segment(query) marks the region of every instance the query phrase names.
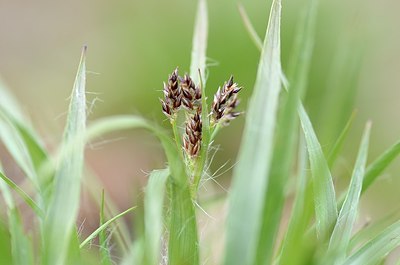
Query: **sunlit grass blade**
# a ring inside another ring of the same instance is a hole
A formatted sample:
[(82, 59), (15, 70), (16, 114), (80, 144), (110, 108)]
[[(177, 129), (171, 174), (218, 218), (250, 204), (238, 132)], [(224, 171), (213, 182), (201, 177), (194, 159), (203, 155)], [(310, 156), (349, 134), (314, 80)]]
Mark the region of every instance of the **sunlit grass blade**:
[[(4, 198), (5, 203), (7, 207), (7, 212), (9, 223), (9, 231), (11, 238), (11, 249), (13, 264), (23, 264), (32, 265), (34, 264), (33, 251), (32, 245), (29, 238), (26, 236), (20, 214), (17, 208), (16, 208), (14, 200), (8, 187), (6, 183), (0, 180), (0, 190)], [(7, 179), (2, 172), (0, 175), (3, 179)]]
[(38, 217), (44, 217), (44, 215), (43, 211), (27, 193), (20, 188), (17, 184), (0, 172), (0, 178), (12, 189), (17, 193), (18, 193), (25, 202), (35, 213)]
[(400, 245), (400, 221), (397, 222), (388, 227), (377, 236), (368, 242), (356, 252), (347, 259), (342, 265), (374, 265), (381, 261), (385, 256), (396, 248)]
[(354, 168), (349, 188), (344, 202), (339, 214), (337, 221), (330, 239), (328, 255), (332, 255), (332, 257), (335, 261), (335, 264), (340, 264), (345, 259), (352, 232), (356, 219), (358, 211), (359, 198), (361, 193), (362, 185), (368, 153), (369, 140), (371, 123), (368, 122), (365, 129)]
[(84, 240), (82, 242), (80, 245), (80, 248), (82, 248), (97, 236), (101, 232), (105, 229), (113, 222), (119, 218), (134, 210), (137, 207), (135, 206), (134, 206), (115, 216), (107, 221), (102, 225), (99, 227)]
[(346, 124), (335, 143), (334, 144), (328, 155), (328, 164), (329, 168), (332, 168), (343, 146), (345, 139), (346, 139), (352, 124), (356, 115), (356, 111), (353, 111), (349, 119)]
[[(101, 257), (101, 264), (104, 265), (112, 265), (111, 255), (107, 238), (107, 231), (108, 230), (104, 229), (99, 232), (99, 249)], [(104, 189), (103, 189), (101, 194), (100, 211), (100, 227), (101, 227), (106, 223), (105, 218), (105, 202)]]
[(390, 147), (382, 154), (371, 163), (367, 168), (363, 184), (362, 192), (366, 191), (370, 186), (380, 175), (393, 161), (400, 153), (400, 141), (399, 141)]
[(241, 3), (238, 3), (238, 9), (242, 20), (250, 37), (258, 49), (261, 51), (263, 47), (263, 43), (253, 26), (244, 7)]
[(305, 137), (307, 145), (311, 169), (311, 174), (313, 178), (316, 224), (317, 234), (322, 243), (328, 240), (337, 218), (337, 208), (333, 183), (331, 174), (319, 142), (313, 128), (310, 120), (304, 108), (301, 106), (299, 109), (299, 114)]
[[(249, 109), (246, 115), (246, 121), (237, 163), (234, 169), (233, 182), (229, 199), (229, 210), (227, 224), (227, 234), (225, 258), (224, 263), (231, 265), (238, 264), (242, 265), (253, 264), (256, 260), (256, 252), (260, 234), (264, 198), (269, 179), (268, 175), (272, 158), (272, 150), (276, 119), (278, 100), (281, 87), (280, 36), (281, 3), (279, 0), (272, 3), (270, 17), (258, 69), (257, 77), (254, 89), (249, 105)], [(245, 223), (243, 217), (247, 217)]]
[(145, 240), (144, 261), (144, 265), (156, 265), (160, 264), (161, 239), (163, 228), (163, 208), (165, 193), (166, 184), (170, 170), (166, 169), (164, 170), (156, 170), (151, 173), (145, 190), (144, 209)]
[(297, 110), (299, 102), (299, 98), (302, 98), (305, 91), (313, 47), (313, 35), (316, 13), (316, 1), (310, 1), (307, 12), (303, 15), (297, 35), (289, 73), (290, 87), (288, 93), (284, 94), (281, 102), (282, 108), (278, 121), (274, 150), (268, 186), (264, 201), (263, 220), (260, 240), (258, 244), (257, 260), (256, 264), (270, 264), (273, 255), (274, 245), (276, 241), (276, 235), (279, 228), (281, 214), (285, 200), (284, 190), (288, 179), (291, 173), (295, 144), (298, 131), (297, 129), (298, 125)]
[(55, 173), (54, 188), (51, 201), (43, 227), (44, 245), (44, 252), (42, 264), (48, 265), (53, 264), (65, 264), (72, 234), (75, 230), (75, 223), (79, 208), (81, 181), (84, 159), (84, 141), (83, 136), (86, 126), (86, 110), (85, 81), (86, 77), (85, 62), (86, 46), (83, 50), (76, 77), (72, 94), (71, 99), (61, 152), (62, 152), (61, 161), (58, 161), (58, 165)]

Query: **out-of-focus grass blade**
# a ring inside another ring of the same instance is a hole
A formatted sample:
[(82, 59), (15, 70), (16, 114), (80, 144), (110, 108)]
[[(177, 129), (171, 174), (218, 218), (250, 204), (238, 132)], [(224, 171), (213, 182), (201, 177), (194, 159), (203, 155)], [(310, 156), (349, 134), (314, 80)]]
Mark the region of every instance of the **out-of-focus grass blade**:
[(42, 210), (29, 195), (22, 190), (17, 184), (0, 172), (0, 177), (7, 185), (21, 196), (21, 197), (25, 202), (35, 213), (38, 217), (44, 217), (44, 214)]
[(342, 265), (372, 265), (376, 264), (389, 253), (393, 250), (400, 245), (400, 221), (397, 222), (388, 227), (377, 236), (368, 242), (361, 248), (347, 259)]
[(268, 175), (272, 158), (272, 150), (276, 119), (276, 114), (279, 95), (281, 88), (281, 79), (282, 73), (280, 59), (280, 33), (281, 1), (275, 0), (272, 4), (270, 17), (262, 51), (254, 90), (249, 105), (244, 132), (238, 157), (238, 162), (234, 169), (233, 183), (229, 200), (229, 210), (227, 224), (227, 238), (224, 264), (232, 265), (237, 264), (243, 265), (252, 264), (256, 261), (257, 246), (259, 239), (261, 228), (262, 213), (264, 204), (264, 198), (269, 179)]
[(382, 230), (389, 226), (396, 221), (400, 219), (400, 210), (395, 210), (390, 214), (378, 220), (371, 224), (369, 224), (367, 220), (367, 222), (351, 239), (349, 246), (349, 250), (353, 251), (355, 250), (360, 246), (379, 234)]
[[(196, 18), (193, 38), (192, 45), (191, 59), (190, 70), (190, 75), (196, 85), (200, 83), (200, 81), (198, 72), (199, 70), (203, 76), (205, 74), (206, 64), (206, 55), (208, 32), (208, 20), (207, 5), (206, 0), (199, 0), (198, 5)], [(202, 94), (204, 98), (206, 94)]]
[[(111, 259), (109, 245), (108, 246), (107, 234), (105, 229), (104, 229), (99, 232), (99, 241), (100, 249), (99, 249), (101, 257), (101, 261), (102, 265), (111, 265), (113, 264)], [(101, 194), (100, 211), (100, 227), (104, 225), (106, 223), (104, 214), (105, 208), (104, 189), (103, 189)]]
[(330, 171), (319, 142), (313, 128), (310, 120), (303, 106), (300, 106), (299, 110), (299, 114), (305, 137), (308, 151), (311, 168), (311, 172), (313, 179), (316, 222), (317, 235), (321, 242), (328, 240), (337, 219), (337, 208), (333, 183)]
[(92, 240), (102, 231), (107, 228), (110, 224), (119, 218), (132, 211), (137, 207), (135, 206), (134, 206), (119, 214), (109, 220), (102, 225), (98, 228), (92, 233), (80, 244), (80, 248), (82, 248)]
[[(9, 232), (11, 236), (11, 249), (13, 264), (21, 264), (34, 265), (33, 252), (31, 243), (29, 239), (25, 234), (23, 225), (18, 209), (16, 208), (14, 200), (9, 189), (5, 182), (0, 181), (0, 190), (4, 198), (7, 208), (7, 212), (9, 223)], [(1, 172), (0, 174), (3, 179), (6, 178)]]
[(10, 115), (15, 119), (21, 123), (22, 123), (26, 122), (23, 115), (21, 110), (17, 101), (7, 88), (7, 86), (2, 82), (4, 81), (0, 80), (0, 103), (1, 109), (6, 111), (8, 115)]
[(36, 173), (34, 169), (32, 160), (26, 147), (23, 141), (18, 133), (16, 129), (3, 113), (0, 112), (0, 137), (3, 143), (15, 161), (32, 183), (36, 191), (40, 191), (40, 185)]
[(85, 65), (86, 47), (84, 47), (75, 81), (71, 99), (66, 127), (64, 133), (64, 137), (62, 145), (62, 155), (56, 170), (54, 184), (54, 190), (45, 221), (43, 227), (44, 241), (44, 252), (42, 264), (48, 265), (59, 264), (65, 264), (67, 256), (67, 252), (75, 227), (75, 223), (79, 208), (81, 181), (84, 159), (84, 140), (82, 136), (84, 134), (86, 126), (86, 108), (85, 85), (86, 74)]
[(169, 169), (163, 170), (155, 170), (150, 174), (147, 186), (145, 192), (144, 207), (145, 245), (144, 256), (145, 260), (144, 264), (151, 265), (155, 265), (160, 264), (160, 259), (161, 239), (163, 227), (163, 204), (164, 200), (166, 183), (169, 173)]
[(371, 123), (368, 122), (365, 129), (354, 168), (349, 188), (343, 205), (341, 209), (334, 229), (330, 240), (328, 253), (332, 254), (335, 260), (335, 264), (339, 264), (345, 259), (352, 232), (357, 215), (357, 210), (362, 187), (362, 185), (368, 153), (369, 140)]
[(400, 141), (390, 147), (381, 155), (370, 164), (367, 168), (363, 184), (362, 191), (362, 192), (366, 191), (369, 187), (379, 176), (391, 163), (400, 153)]
[(345, 140), (347, 136), (356, 115), (356, 111), (353, 111), (350, 117), (342, 131), (339, 136), (334, 145), (330, 151), (328, 157), (328, 164), (329, 168), (332, 168), (343, 146)]
[(241, 3), (238, 3), (238, 9), (243, 22), (250, 37), (258, 49), (261, 51), (263, 47), (263, 43), (253, 26), (244, 7)]
[(282, 248), (279, 257), (279, 264), (283, 265), (290, 264), (306, 264), (312, 255), (312, 242), (316, 241), (308, 238), (314, 234), (307, 235), (305, 232), (309, 224), (313, 214), (312, 187), (308, 179), (308, 175), (307, 171), (308, 163), (307, 152), (304, 141), (304, 138), (300, 138), (299, 149), (299, 156), (298, 185), (296, 190), (297, 192), (294, 201), (293, 209), (290, 217), (287, 231), (283, 241)]
[(282, 95), (284, 96), (282, 102), (283, 108), (278, 121), (274, 150), (268, 186), (264, 201), (263, 220), (260, 240), (258, 244), (257, 260), (256, 264), (270, 264), (273, 254), (277, 231), (279, 227), (282, 209), (285, 201), (284, 189), (291, 172), (296, 138), (298, 131), (297, 109), (299, 104), (299, 98), (302, 98), (306, 87), (306, 82), (312, 55), (313, 43), (313, 34), (316, 14), (316, 1), (310, 1), (306, 12), (302, 18), (296, 39), (292, 60), (289, 71), (290, 88), (287, 94)]

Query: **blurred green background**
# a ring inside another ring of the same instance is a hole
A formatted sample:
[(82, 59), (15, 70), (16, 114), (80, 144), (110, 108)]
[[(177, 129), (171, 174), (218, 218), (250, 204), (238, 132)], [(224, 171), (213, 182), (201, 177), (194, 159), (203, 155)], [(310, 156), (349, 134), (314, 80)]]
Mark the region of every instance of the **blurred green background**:
[[(159, 99), (162, 95), (162, 83), (177, 65), (182, 74), (189, 69), (193, 25), (197, 2), (184, 0), (158, 1), (154, 0), (138, 1), (134, 0), (104, 1), (95, 0), (81, 1), (22, 1), (0, 0), (0, 76), (19, 100), (49, 147), (53, 150), (60, 138), (69, 97), (78, 63), (81, 47), (85, 44), (89, 46), (87, 60), (90, 119), (116, 114), (140, 114), (168, 128), (168, 123), (162, 114)], [(344, 187), (349, 178), (363, 126), (369, 118), (374, 122), (369, 162), (400, 137), (400, 127), (398, 122), (400, 87), (400, 42), (399, 19), (400, 2), (393, 0), (372, 1), (321, 0), (315, 42), (315, 50), (310, 76), (310, 84), (305, 103), (315, 126), (323, 148), (328, 152), (353, 109), (359, 110), (342, 155), (335, 169), (336, 182)], [(237, 1), (225, 0), (209, 0), (209, 27), (207, 88), (209, 100), (218, 87), (233, 74), (236, 82), (243, 86), (241, 110), (245, 108), (255, 80), (259, 53), (248, 36), (237, 9)], [(140, 194), (146, 179), (146, 172), (164, 165), (162, 150), (151, 136), (144, 132), (114, 135), (110, 143), (93, 145), (87, 151), (87, 160), (106, 185), (111, 197), (123, 208), (128, 207)], [(400, 198), (400, 163), (395, 163), (368, 192), (362, 201), (362, 211), (366, 218), (375, 218), (395, 209)], [(242, 116), (221, 132), (216, 141), (220, 148), (212, 166), (213, 171), (226, 162), (225, 171), (234, 164), (244, 120)], [(283, 1), (282, 50), (283, 68), (287, 67), (297, 22), (305, 0)], [(260, 36), (264, 35), (271, 1), (250, 0), (242, 2)], [(229, 186), (229, 171), (218, 179), (225, 186)], [(86, 214), (97, 216), (97, 208)]]

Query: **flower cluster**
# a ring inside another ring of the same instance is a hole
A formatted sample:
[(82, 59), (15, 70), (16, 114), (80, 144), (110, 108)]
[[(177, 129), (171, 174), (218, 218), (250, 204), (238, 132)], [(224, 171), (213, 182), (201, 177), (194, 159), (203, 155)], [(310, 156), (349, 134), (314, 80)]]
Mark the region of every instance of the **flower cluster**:
[[(196, 86), (190, 76), (186, 74), (182, 77), (178, 75), (178, 69), (176, 68), (169, 77), (167, 83), (164, 83), (164, 99), (160, 99), (163, 113), (169, 118), (171, 122), (176, 120), (178, 111), (183, 107), (186, 111), (185, 131), (182, 137), (183, 141), (183, 148), (188, 157), (194, 158), (198, 156), (201, 148), (202, 134), (202, 91), (200, 85)], [(225, 127), (232, 120), (242, 113), (235, 110), (239, 103), (237, 95), (241, 88), (233, 80), (233, 75), (229, 80), (224, 83), (223, 87), (218, 88), (213, 100), (210, 116), (211, 127), (218, 124)]]

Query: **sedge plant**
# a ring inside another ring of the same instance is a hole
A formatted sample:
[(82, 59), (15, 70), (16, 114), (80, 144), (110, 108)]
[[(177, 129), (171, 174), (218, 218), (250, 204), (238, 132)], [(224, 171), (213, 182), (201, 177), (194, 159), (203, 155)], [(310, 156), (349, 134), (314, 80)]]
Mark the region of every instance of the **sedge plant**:
[[(206, 70), (206, 55), (208, 22), (206, 0), (199, 0), (194, 33), (190, 73), (180, 76), (178, 68), (172, 71), (164, 85), (161, 97), (161, 109), (171, 126), (169, 131), (141, 117), (130, 115), (108, 117), (86, 123), (86, 48), (83, 49), (73, 89), (63, 139), (54, 155), (50, 154), (21, 111), (17, 102), (1, 83), (0, 89), (0, 140), (26, 177), (24, 186), (13, 181), (13, 176), (1, 172), (0, 190), (4, 200), (4, 212), (7, 222), (0, 222), (0, 264), (48, 265), (61, 264), (157, 264), (188, 265), (207, 264), (201, 258), (202, 244), (198, 233), (197, 213), (201, 206), (198, 197), (199, 188), (212, 161), (209, 154), (215, 138), (219, 131), (243, 112), (238, 111), (240, 86), (231, 77), (215, 92), (210, 108), (207, 104), (206, 80), (202, 77)], [(243, 7), (239, 8), (245, 25), (260, 52), (260, 58), (255, 84), (245, 117), (245, 124), (239, 152), (233, 172), (232, 185), (226, 199), (229, 205), (226, 220), (224, 250), (219, 264), (233, 265), (290, 264), (383, 264), (388, 254), (400, 245), (400, 221), (395, 213), (354, 233), (360, 197), (400, 153), (400, 144), (396, 143), (367, 166), (367, 159), (371, 121), (366, 124), (348, 189), (344, 195), (336, 197), (331, 170), (340, 152), (354, 117), (350, 118), (328, 156), (324, 153), (302, 101), (307, 87), (307, 80), (312, 56), (317, 7), (317, 0), (309, 0), (299, 21), (291, 59), (285, 74), (282, 69), (280, 52), (281, 0), (273, 0), (264, 41), (257, 35)], [(84, 165), (84, 145), (108, 133), (136, 128), (145, 128), (158, 138), (166, 155), (167, 167), (150, 172), (145, 190), (143, 209), (143, 227), (132, 240), (128, 226), (118, 218), (135, 211), (136, 205), (119, 213), (113, 202), (101, 193), (102, 185)], [(99, 227), (88, 237), (82, 238), (76, 226), (82, 185), (90, 191), (99, 204)], [(293, 178), (297, 181), (288, 226), (281, 229), (283, 208), (287, 201), (286, 189)], [(22, 200), (33, 213), (28, 229), (21, 215), (17, 200)], [(90, 246), (96, 238), (99, 247)], [(110, 235), (110, 226), (115, 228)], [(283, 236), (278, 236), (280, 228)]]

